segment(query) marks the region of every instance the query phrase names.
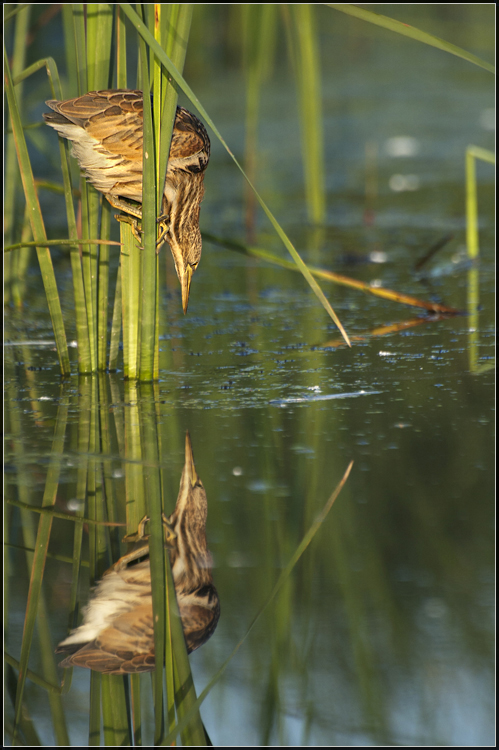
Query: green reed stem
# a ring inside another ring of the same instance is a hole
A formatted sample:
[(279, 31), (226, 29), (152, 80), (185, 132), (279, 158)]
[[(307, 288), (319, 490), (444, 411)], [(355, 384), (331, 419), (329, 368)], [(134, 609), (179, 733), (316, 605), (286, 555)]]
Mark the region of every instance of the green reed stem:
[[(19, 675), (16, 695), (14, 728), (12, 744), (15, 744), (17, 729), (21, 715), (27, 670), (39, 604), (46, 557), (52, 525), (52, 517), (48, 515), (40, 515), (33, 558), (21, 649)], [(61, 470), (68, 413), (68, 400), (62, 397), (58, 411), (42, 503), (42, 507), (52, 507), (55, 503), (58, 490), (60, 470)]]
[(123, 332), (123, 350), (124, 372), (126, 379), (137, 379), (138, 371), (139, 329), (140, 294), (141, 286), (141, 260), (140, 255), (141, 251), (137, 246), (138, 240), (134, 237), (130, 223), (121, 221), (120, 226), (120, 238), (122, 243), (121, 260), (121, 270), (122, 278), (121, 289)]
[(180, 719), (174, 730), (165, 739), (162, 744), (167, 745), (173, 742), (178, 735), (185, 727), (195, 712), (200, 706), (214, 686), (219, 681), (225, 670), (260, 618), (269, 605), (273, 601), (288, 578), (299, 560), (320, 528), (347, 480), (353, 465), (353, 461), (351, 461), (339, 483), (319, 514), (311, 525), (286, 566), (279, 576), (272, 590), (251, 622), (245, 634), (199, 696), (190, 708), (187, 715)]
[[(276, 12), (277, 6), (273, 4), (260, 5), (254, 4), (244, 4), (240, 6), (242, 15), (243, 47), (244, 66), (246, 75), (246, 115), (245, 170), (252, 182), (256, 182), (257, 168), (257, 151), (259, 112), (259, 108), (262, 85), (270, 70), (272, 57), (275, 52), (276, 32)], [(256, 197), (247, 183), (245, 199), (246, 203), (245, 221), (248, 241), (254, 241), (256, 218)]]
[(110, 338), (109, 363), (108, 368), (110, 372), (116, 371), (118, 364), (119, 348), (122, 326), (122, 278), (121, 259), (117, 274), (112, 318)]
[(492, 73), (495, 73), (495, 67), (476, 56), (446, 41), (399, 21), (350, 4), (325, 4), (330, 7), (342, 12), (412, 39), (421, 42), (462, 58), (473, 64), (477, 65)]
[(30, 213), (30, 219), (34, 241), (39, 242), (37, 253), (56, 342), (61, 371), (63, 375), (69, 375), (70, 367), (66, 336), (62, 312), (50, 251), (48, 247), (45, 229), (24, 134), (8, 60), (4, 49), (5, 59), (6, 92), (14, 139), (25, 197)]
[(140, 37), (139, 41), (142, 79), (142, 88), (144, 93), (143, 112), (143, 153), (142, 230), (141, 271), (142, 275), (140, 313), (140, 342), (138, 370), (139, 380), (151, 382), (154, 378), (154, 352), (157, 345), (156, 316), (156, 297), (158, 293), (158, 280), (156, 270), (156, 239), (157, 235), (156, 210), (156, 175), (155, 160), (156, 154), (151, 105), (148, 94), (150, 90), (148, 64), (148, 48)]
[(495, 155), (490, 151), (473, 145), (469, 145), (466, 150), (466, 158), (465, 162), (466, 176), (466, 230), (468, 255), (470, 259), (476, 259), (479, 255), (478, 214), (478, 205), (476, 175), (476, 160), (478, 159), (491, 164), (495, 164)]
[(164, 733), (163, 682), (163, 675), (165, 635), (165, 582), (164, 571), (165, 561), (164, 534), (162, 520), (161, 487), (160, 471), (158, 467), (159, 458), (157, 424), (154, 403), (152, 385), (146, 384), (141, 386), (139, 393), (142, 405), (141, 412), (141, 437), (144, 461), (143, 472), (147, 514), (150, 519), (150, 536), (149, 543), (154, 631), (154, 641), (156, 669), (153, 675), (153, 685), (155, 716), (155, 745), (160, 741)]
[(314, 223), (323, 223), (325, 219), (326, 207), (324, 165), (325, 160), (324, 147), (320, 66), (319, 52), (320, 47), (315, 18), (315, 7), (309, 4), (297, 4), (289, 6), (293, 23), (293, 37), (296, 48), (296, 72), (300, 105), (299, 110), (302, 139), (302, 154), (305, 177), (306, 197), (309, 220)]
[(140, 34), (155, 53), (177, 83), (196, 107), (201, 115), (223, 145), (240, 171), (243, 175), (254, 192), (259, 202), (276, 231), (314, 292), (327, 312), (338, 327), (348, 345), (350, 345), (348, 337), (342, 325), (324, 294), (284, 231), (271, 212), (229, 148), (219, 131), (201, 103), (171, 60), (169, 59), (129, 4), (122, 3), (120, 6)]
[[(19, 183), (19, 173), (14, 146), (14, 138), (13, 133), (8, 133), (6, 137), (5, 166), (5, 184), (10, 188), (4, 192), (4, 242), (8, 244), (13, 243), (16, 211), (15, 209)], [(12, 77), (14, 81), (24, 68), (27, 50), (27, 37), (29, 30), (31, 4), (20, 10), (15, 20), (13, 49), (12, 56)], [(9, 268), (18, 262), (6, 260), (4, 269), (5, 295), (4, 303), (8, 302), (9, 287), (8, 282)], [(17, 87), (17, 98), (20, 102), (23, 97), (23, 88), (21, 82)]]

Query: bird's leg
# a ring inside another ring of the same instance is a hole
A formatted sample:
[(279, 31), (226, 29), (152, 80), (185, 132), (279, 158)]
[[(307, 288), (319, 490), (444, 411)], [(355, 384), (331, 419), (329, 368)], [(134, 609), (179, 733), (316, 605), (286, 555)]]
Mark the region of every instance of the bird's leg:
[[(150, 535), (146, 533), (145, 528), (150, 519), (147, 515), (141, 519), (136, 532), (125, 536), (122, 541), (137, 545), (134, 549), (122, 556), (108, 571), (119, 571), (124, 569), (132, 562), (148, 554), (149, 550), (149, 545), (148, 540)], [(175, 546), (176, 533), (164, 513), (162, 513), (162, 522), (165, 529), (165, 545), (171, 549)]]
[(122, 198), (120, 198), (112, 194), (106, 194), (106, 198), (111, 205), (115, 208), (124, 212), (138, 219), (142, 220), (142, 206), (128, 201)]
[(163, 214), (162, 216), (158, 217), (157, 221), (158, 225), (158, 231), (159, 235), (156, 244), (156, 253), (159, 253), (161, 247), (165, 240), (170, 228), (170, 226), (168, 222), (169, 216), (168, 214)]
[[(139, 227), (137, 219), (142, 220), (142, 207), (131, 203), (123, 199), (107, 193), (106, 197), (109, 203), (115, 208), (124, 212), (128, 216), (115, 215), (116, 220), (130, 224), (134, 237), (138, 240), (140, 249), (143, 249), (141, 245), (142, 239), (141, 237), (142, 231)], [(169, 226), (168, 222), (169, 214), (163, 214), (157, 218), (158, 230), (158, 237), (156, 243), (156, 251), (158, 254), (169, 230)]]
[[(149, 516), (145, 515), (141, 520), (138, 526), (137, 532), (125, 536), (122, 541), (132, 543), (148, 539), (150, 535), (146, 533), (145, 528), (146, 525), (150, 520)], [(166, 515), (162, 512), (162, 521), (165, 531), (165, 542), (167, 546), (173, 546), (176, 534)]]
[(131, 230), (133, 235), (139, 243), (139, 248), (143, 250), (142, 241), (142, 236), (141, 238), (142, 231), (139, 227), (139, 225), (136, 218), (132, 218), (131, 216), (127, 216), (120, 214), (116, 214), (115, 219), (120, 222), (127, 223), (131, 226)]
[(120, 221), (130, 224), (134, 237), (139, 241), (139, 247), (141, 247), (142, 240), (140, 236), (140, 231), (137, 219), (142, 220), (142, 207), (111, 194), (106, 194), (106, 197), (109, 203), (115, 208), (124, 212), (127, 216), (115, 215), (115, 218)]

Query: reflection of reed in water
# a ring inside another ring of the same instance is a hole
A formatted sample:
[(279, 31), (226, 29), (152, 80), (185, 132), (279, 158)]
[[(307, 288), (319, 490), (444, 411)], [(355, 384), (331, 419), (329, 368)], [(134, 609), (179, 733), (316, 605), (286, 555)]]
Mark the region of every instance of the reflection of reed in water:
[[(111, 674), (119, 674), (149, 671), (155, 669), (151, 581), (148, 541), (144, 531), (147, 519), (143, 519), (136, 534), (124, 540), (137, 542), (136, 548), (121, 558), (102, 576), (84, 613), (84, 622), (59, 644), (55, 652), (70, 654), (60, 665), (64, 667), (80, 666)], [(207, 496), (203, 486), (196, 472), (189, 435), (186, 434), (185, 461), (175, 510), (169, 519), (164, 518), (166, 543), (168, 547), (176, 594), (187, 647), (189, 653), (205, 643), (215, 630), (220, 614), (219, 598), (212, 581), (211, 571), (212, 561), (206, 543)]]

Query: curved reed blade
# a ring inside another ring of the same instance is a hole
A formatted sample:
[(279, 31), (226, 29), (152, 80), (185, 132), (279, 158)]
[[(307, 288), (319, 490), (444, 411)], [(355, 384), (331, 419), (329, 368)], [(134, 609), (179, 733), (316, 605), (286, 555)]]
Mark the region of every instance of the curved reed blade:
[[(332, 282), (339, 285), (357, 289), (363, 292), (387, 299), (398, 303), (425, 309), (431, 312), (452, 315), (463, 314), (460, 310), (434, 302), (421, 299), (385, 288), (373, 287), (367, 283), (323, 269), (310, 267), (309, 270), (312, 275)], [(228, 248), (263, 260), (288, 269), (294, 271), (298, 270), (294, 264), (261, 248), (251, 247), (237, 241), (229, 240), (204, 232), (203, 237), (210, 241)]]
[(321, 511), (313, 522), (286, 566), (280, 575), (272, 591), (251, 622), (245, 634), (199, 696), (185, 717), (181, 718), (176, 727), (165, 739), (162, 744), (167, 745), (171, 744), (187, 724), (193, 714), (201, 705), (209, 693), (222, 676), (231, 661), (248, 636), (263, 613), (276, 596), (288, 578), (301, 556), (316, 534), (334, 504), (349, 476), (354, 463), (353, 459), (349, 464), (342, 478)]
[(8, 61), (4, 50), (5, 60), (6, 92), (13, 133), (24, 192), (29, 211), (31, 226), (34, 239), (38, 243), (37, 252), (50, 314), (52, 321), (62, 375), (70, 375), (70, 363), (63, 317), (50, 251), (47, 245), (46, 233), (37, 193), (32, 169), (23, 130)]
[(343, 13), (347, 14), (415, 40), (437, 48), (466, 60), (471, 63), (483, 68), (489, 72), (495, 73), (495, 67), (489, 63), (459, 47), (428, 33), (407, 24), (399, 21), (350, 4), (328, 4), (325, 4)]
[(201, 115), (225, 148), (253, 191), (258, 201), (305, 278), (325, 309), (338, 327), (350, 347), (350, 342), (344, 329), (326, 297), (282, 228), (273, 215), (248, 177), (203, 106), (176, 67), (168, 57), (129, 4), (120, 4), (122, 9), (136, 29), (190, 100), (196, 107)]

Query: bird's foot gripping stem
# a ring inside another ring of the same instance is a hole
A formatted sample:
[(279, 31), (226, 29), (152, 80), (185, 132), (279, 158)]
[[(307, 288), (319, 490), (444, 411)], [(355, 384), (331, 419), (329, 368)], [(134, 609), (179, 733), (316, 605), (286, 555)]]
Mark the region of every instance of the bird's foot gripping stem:
[[(129, 224), (131, 227), (132, 234), (139, 243), (139, 248), (143, 250), (142, 239), (143, 230), (139, 227), (139, 223), (137, 219), (131, 216), (119, 214), (114, 216), (117, 221)], [(169, 230), (168, 215), (164, 215), (157, 218), (158, 229), (158, 236), (156, 242), (156, 253), (158, 254), (167, 237)]]
[[(110, 569), (110, 571), (120, 571), (139, 558), (144, 557), (149, 554), (149, 545), (148, 540), (150, 535), (145, 530), (146, 524), (151, 520), (147, 515), (142, 518), (139, 524), (136, 532), (126, 535), (122, 541), (131, 544), (135, 544), (135, 548), (121, 557)], [(175, 540), (177, 536), (172, 526), (164, 513), (162, 513), (162, 520), (165, 532), (165, 546), (172, 548), (175, 546)]]
[[(130, 543), (133, 543), (148, 539), (150, 535), (146, 533), (145, 529), (146, 525), (150, 520), (149, 516), (145, 515), (140, 521), (136, 532), (125, 536), (122, 541)], [(165, 532), (165, 544), (168, 546), (173, 546), (177, 535), (164, 512), (162, 514), (162, 521)]]

